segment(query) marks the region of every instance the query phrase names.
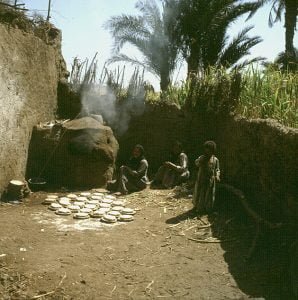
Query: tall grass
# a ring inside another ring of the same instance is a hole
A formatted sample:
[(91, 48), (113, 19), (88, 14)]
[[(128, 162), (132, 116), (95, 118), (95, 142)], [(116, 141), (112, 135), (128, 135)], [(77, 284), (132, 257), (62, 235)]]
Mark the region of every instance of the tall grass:
[(298, 73), (284, 72), (268, 69), (263, 70), (252, 68), (245, 70), (240, 73), (236, 71), (230, 72), (224, 69), (219, 69), (209, 68), (206, 72), (183, 82), (178, 86), (171, 86), (163, 96), (165, 100), (173, 102), (179, 105), (201, 111), (202, 113), (210, 111), (221, 114), (227, 113), (231, 112), (247, 118), (272, 118), (289, 127), (298, 127)]
[(250, 118), (272, 118), (287, 126), (298, 128), (298, 73), (275, 71), (269, 69), (262, 72), (262, 71), (251, 68), (242, 75), (242, 80), (241, 91), (238, 104), (234, 111), (238, 114)]
[(285, 126), (298, 128), (298, 73), (283, 72), (274, 70), (269, 68), (263, 70), (251, 67), (252, 68), (240, 72), (236, 71), (229, 71), (223, 68), (210, 68), (204, 72), (176, 85), (170, 86), (167, 91), (163, 93), (155, 92), (148, 83), (144, 82), (144, 71), (136, 68), (130, 80), (125, 80), (125, 75), (126, 69), (118, 67), (113, 70), (108, 69), (106, 64), (99, 73), (95, 56), (91, 62), (87, 60), (82, 62), (76, 58), (74, 61), (70, 79), (71, 85), (79, 87), (86, 84), (97, 84), (108, 85), (114, 92), (117, 98), (120, 102), (129, 98), (133, 101), (135, 95), (140, 96), (140, 90), (144, 101), (151, 102), (159, 101), (173, 103), (185, 108), (198, 111), (204, 113), (211, 111), (218, 114), (234, 113), (247, 118), (270, 118), (275, 119)]

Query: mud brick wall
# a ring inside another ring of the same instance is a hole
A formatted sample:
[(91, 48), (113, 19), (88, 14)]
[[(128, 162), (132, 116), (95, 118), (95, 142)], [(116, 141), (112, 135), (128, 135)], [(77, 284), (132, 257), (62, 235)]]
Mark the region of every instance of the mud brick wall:
[(141, 143), (145, 148), (149, 162), (151, 176), (162, 162), (166, 159), (172, 142), (176, 139), (180, 140), (184, 145), (185, 150), (189, 157), (193, 179), (197, 173), (194, 165), (194, 159), (203, 153), (202, 145), (204, 141), (212, 139), (216, 141), (218, 148), (217, 155), (220, 160), (223, 181), (236, 186), (244, 191), (253, 207), (269, 219), (281, 219), (288, 213), (298, 213), (298, 130), (284, 127), (272, 120), (246, 120), (241, 118), (200, 115), (194, 112), (185, 112), (173, 105), (148, 104), (145, 112), (142, 116), (132, 120), (128, 131), (122, 136), (118, 137), (120, 148), (118, 160), (120, 164), (127, 159), (134, 144)]
[(24, 178), (26, 166), (28, 147), (33, 126), (40, 122), (47, 121), (53, 119), (56, 108), (57, 96), (57, 87), (58, 81), (61, 71), (57, 67), (57, 63), (61, 58), (57, 56), (57, 48), (52, 45), (48, 45), (37, 37), (30, 33), (26, 33), (16, 28), (9, 27), (0, 23), (0, 131), (0, 196), (9, 181), (14, 178)]
[(254, 206), (266, 216), (270, 219), (280, 220), (288, 213), (298, 214), (298, 130), (282, 126), (277, 122), (273, 120), (266, 120), (258, 119), (252, 120), (228, 118), (225, 122), (218, 123), (217, 137), (216, 138), (219, 146), (218, 153), (221, 163), (221, 167), (224, 179), (242, 189), (249, 198), (250, 202)]

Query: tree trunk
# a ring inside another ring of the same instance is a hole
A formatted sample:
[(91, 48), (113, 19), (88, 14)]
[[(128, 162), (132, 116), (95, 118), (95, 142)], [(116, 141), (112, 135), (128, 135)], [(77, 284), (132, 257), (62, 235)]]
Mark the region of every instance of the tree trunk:
[(163, 74), (162, 76), (161, 74), (160, 81), (160, 88), (161, 92), (165, 92), (167, 90), (170, 83), (170, 80), (168, 74)]
[(196, 48), (198, 47), (191, 47), (190, 52), (190, 54), (188, 58), (187, 59), (188, 70), (187, 71), (187, 79), (189, 79), (193, 76), (191, 75), (195, 75), (198, 73), (199, 61), (199, 50)]
[(291, 61), (295, 61), (296, 56), (295, 51), (294, 43), (293, 43), (296, 25), (297, 12), (298, 6), (297, 0), (285, 0), (285, 31), (286, 29), (285, 36), (285, 53), (287, 58)]

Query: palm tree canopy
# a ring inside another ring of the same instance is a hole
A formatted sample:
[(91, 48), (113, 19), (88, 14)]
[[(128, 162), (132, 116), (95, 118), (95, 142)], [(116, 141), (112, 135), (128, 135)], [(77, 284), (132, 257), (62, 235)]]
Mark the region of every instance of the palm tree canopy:
[(268, 21), (270, 28), (276, 22), (281, 21), (284, 13), (285, 41), (285, 51), (283, 56), (287, 62), (285, 65), (290, 70), (292, 69), (294, 72), (297, 68), (297, 54), (294, 45), (294, 38), (295, 30), (297, 25), (298, 5), (298, 0), (259, 0), (254, 6), (248, 18), (251, 18), (259, 8), (268, 3), (271, 3), (271, 7), (269, 15), (269, 19)]
[(227, 32), (231, 24), (241, 16), (250, 12), (255, 5), (255, 2), (241, 3), (244, 1), (226, 0), (173, 0), (178, 10), (177, 23), (174, 33), (177, 43), (182, 50), (183, 56), (191, 63), (193, 63), (192, 70), (205, 69), (210, 65), (215, 66), (220, 64), (227, 65), (233, 65), (241, 58), (249, 53), (249, 49), (261, 41), (260, 37), (254, 37), (250, 38), (247, 34), (251, 28), (245, 28), (229, 45), (228, 40)]
[[(124, 15), (112, 17), (105, 25), (112, 35), (114, 39), (114, 55), (109, 62), (124, 61), (140, 65), (160, 78), (161, 81), (168, 82), (176, 64), (178, 49), (170, 42), (167, 31), (169, 30), (171, 18), (169, 18), (165, 11), (161, 12), (155, 1), (144, 0), (146, 1), (138, 1), (135, 7), (139, 10), (140, 14), (139, 16)], [(137, 48), (143, 55), (143, 60), (141, 61), (134, 58), (131, 58), (124, 54), (119, 54), (122, 47), (127, 43)]]

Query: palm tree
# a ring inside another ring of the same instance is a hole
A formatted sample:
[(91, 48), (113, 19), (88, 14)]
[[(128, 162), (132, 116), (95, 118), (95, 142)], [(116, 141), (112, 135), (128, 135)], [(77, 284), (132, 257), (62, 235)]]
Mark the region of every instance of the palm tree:
[[(114, 50), (115, 54), (109, 61), (110, 63), (120, 61), (124, 61), (141, 66), (155, 75), (160, 79), (160, 87), (162, 91), (165, 91), (170, 83), (171, 76), (176, 64), (178, 50), (176, 46), (172, 44), (169, 38), (168, 30), (170, 30), (172, 20), (167, 13), (164, 6), (162, 13), (154, 0), (146, 0), (144, 1), (138, 1), (136, 4), (136, 8), (140, 11), (140, 15), (136, 16), (128, 15), (114, 16), (104, 25), (111, 33), (114, 39)], [(119, 52), (126, 43), (133, 45), (143, 54), (143, 60), (137, 60)]]
[[(289, 69), (295, 69), (295, 64), (297, 64), (297, 57), (294, 45), (294, 36), (296, 27), (298, 10), (298, 0), (259, 0), (257, 4), (256, 3), (254, 7), (249, 17), (249, 18), (253, 16), (256, 11), (261, 7), (268, 3), (271, 3), (271, 7), (269, 15), (269, 19), (268, 22), (270, 27), (272, 27), (274, 23), (281, 21), (284, 12), (284, 16), (285, 38), (285, 51), (283, 55), (285, 59), (286, 65), (288, 65)], [(292, 62), (294, 64), (291, 66)]]
[[(238, 61), (246, 55), (250, 53), (250, 49), (261, 41), (261, 37), (249, 37), (248, 34), (252, 27), (245, 27), (230, 43), (227, 31), (232, 23), (241, 16), (251, 11), (256, 2), (241, 3), (241, 1), (229, 0), (165, 0), (168, 5), (175, 7), (178, 14), (176, 17), (177, 21), (172, 39), (175, 40), (182, 52), (183, 56), (186, 60), (188, 65), (188, 74), (195, 73), (201, 70), (205, 70), (209, 66), (217, 66), (222, 65), (227, 67), (236, 66)], [(254, 61), (260, 60), (262, 58), (256, 58), (252, 60), (247, 60), (240, 65), (243, 66)]]

